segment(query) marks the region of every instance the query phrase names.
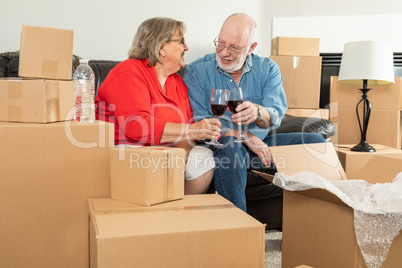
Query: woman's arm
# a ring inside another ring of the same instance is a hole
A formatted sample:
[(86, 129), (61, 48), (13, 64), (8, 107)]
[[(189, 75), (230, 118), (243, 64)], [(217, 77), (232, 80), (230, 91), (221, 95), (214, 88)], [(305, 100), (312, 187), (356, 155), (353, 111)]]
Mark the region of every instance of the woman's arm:
[(200, 121), (196, 123), (190, 124), (174, 123), (166, 122), (160, 141), (160, 143), (177, 143), (181, 141), (187, 140), (188, 141), (210, 139), (218, 139), (220, 136), (220, 129), (221, 123), (216, 119), (208, 118)]

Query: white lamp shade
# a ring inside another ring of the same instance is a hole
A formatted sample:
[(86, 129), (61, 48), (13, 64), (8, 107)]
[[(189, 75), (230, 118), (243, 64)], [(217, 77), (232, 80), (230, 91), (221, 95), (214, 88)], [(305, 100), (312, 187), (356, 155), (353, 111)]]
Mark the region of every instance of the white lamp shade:
[(356, 42), (352, 42), (345, 44), (343, 53), (341, 63), (338, 79), (339, 83), (354, 85), (362, 85), (364, 79), (367, 80), (367, 86), (375, 86), (390, 85), (394, 83), (394, 76), (393, 53), (391, 44), (385, 42), (375, 41), (358, 41)]

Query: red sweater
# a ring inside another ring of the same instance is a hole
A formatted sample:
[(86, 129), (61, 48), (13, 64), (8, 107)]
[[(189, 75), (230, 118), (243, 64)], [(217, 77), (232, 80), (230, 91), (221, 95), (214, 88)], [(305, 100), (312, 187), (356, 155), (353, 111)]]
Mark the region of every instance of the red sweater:
[(127, 59), (119, 64), (111, 70), (101, 85), (98, 90), (98, 94), (95, 100), (96, 108), (96, 119), (110, 122), (115, 124), (115, 144), (157, 145), (161, 145), (160, 140), (166, 123), (192, 123), (192, 112), (189, 101), (188, 94), (188, 90), (182, 79), (179, 75), (175, 74), (170, 75), (166, 82), (166, 95), (160, 84), (154, 67), (147, 67), (148, 60)]

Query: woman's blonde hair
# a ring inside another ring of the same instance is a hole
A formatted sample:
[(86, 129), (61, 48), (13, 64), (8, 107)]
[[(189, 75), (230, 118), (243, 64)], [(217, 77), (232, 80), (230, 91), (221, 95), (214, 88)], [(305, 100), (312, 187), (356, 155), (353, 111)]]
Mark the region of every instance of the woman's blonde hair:
[(172, 38), (177, 30), (179, 30), (179, 34), (183, 35), (185, 31), (185, 25), (183, 22), (175, 20), (170, 18), (162, 17), (157, 17), (155, 18), (147, 19), (139, 26), (135, 35), (133, 39), (132, 45), (128, 53), (128, 57), (134, 59), (148, 59), (149, 61), (148, 66), (152, 66), (156, 64), (156, 62), (161, 62), (159, 55), (159, 51), (165, 42), (169, 42)]

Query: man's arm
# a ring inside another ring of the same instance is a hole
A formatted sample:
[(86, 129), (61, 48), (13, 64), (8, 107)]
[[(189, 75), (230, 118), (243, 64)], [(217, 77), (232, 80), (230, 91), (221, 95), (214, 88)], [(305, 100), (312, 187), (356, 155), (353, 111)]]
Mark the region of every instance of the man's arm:
[[(267, 132), (271, 129), (279, 127), (282, 118), (287, 109), (286, 96), (282, 84), (282, 77), (278, 65), (274, 62), (267, 58), (262, 61), (255, 62), (257, 73), (249, 74), (254, 81), (259, 81), (249, 86), (253, 86), (256, 89), (254, 93), (256, 97), (260, 97), (261, 98), (259, 103), (251, 101), (246, 101), (237, 107), (238, 113), (232, 115), (231, 118), (235, 124), (252, 124), (254, 121), (261, 131)], [(250, 129), (255, 135), (260, 130), (254, 129)], [(259, 115), (261, 110), (261, 118)]]
[(207, 93), (205, 87), (205, 81), (203, 81), (200, 73), (195, 70), (191, 65), (187, 66), (184, 74), (183, 79), (185, 83), (188, 88), (189, 96), (191, 107), (193, 111), (193, 118), (195, 122), (197, 122), (205, 118), (214, 118), (213, 114), (212, 114), (208, 108), (210, 104), (209, 103), (210, 92)]

